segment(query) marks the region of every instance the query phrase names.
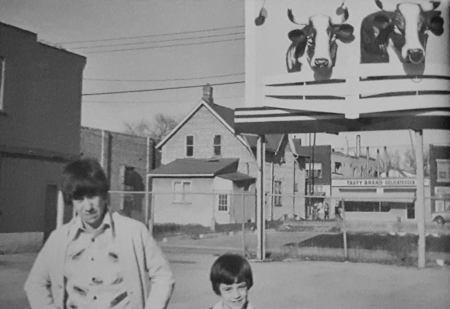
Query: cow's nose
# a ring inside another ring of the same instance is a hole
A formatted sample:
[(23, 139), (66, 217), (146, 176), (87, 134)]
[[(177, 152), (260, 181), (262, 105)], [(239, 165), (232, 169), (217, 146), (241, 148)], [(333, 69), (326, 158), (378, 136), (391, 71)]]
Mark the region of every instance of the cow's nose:
[(328, 67), (329, 61), (327, 59), (323, 58), (319, 58), (315, 59), (314, 63), (316, 67)]
[(410, 62), (415, 64), (422, 63), (424, 60), (424, 53), (423, 49), (409, 49), (407, 53), (407, 56)]

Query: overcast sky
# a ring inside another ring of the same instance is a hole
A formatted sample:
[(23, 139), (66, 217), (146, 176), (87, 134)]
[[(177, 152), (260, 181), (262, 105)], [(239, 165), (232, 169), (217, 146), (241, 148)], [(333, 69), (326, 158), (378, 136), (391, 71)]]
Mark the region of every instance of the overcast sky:
[[(198, 104), (202, 93), (200, 85), (207, 83), (231, 83), (214, 87), (215, 103), (231, 107), (244, 107), (244, 0), (0, 0), (0, 21), (37, 33), (40, 40), (58, 46), (87, 57), (87, 64), (84, 71), (82, 115), (82, 125), (114, 131), (123, 131), (125, 123), (134, 123), (144, 119), (152, 119), (156, 113), (163, 113), (180, 120)], [(400, 144), (406, 147), (411, 145), (408, 131), (363, 133), (361, 144), (379, 146)], [(316, 139), (318, 143), (334, 143), (336, 148), (355, 145), (355, 133)], [(449, 141), (449, 132), (429, 132), (424, 133), (426, 142), (443, 144)], [(145, 90), (176, 87), (194, 87), (176, 90), (132, 92), (106, 95), (85, 95), (105, 92)]]

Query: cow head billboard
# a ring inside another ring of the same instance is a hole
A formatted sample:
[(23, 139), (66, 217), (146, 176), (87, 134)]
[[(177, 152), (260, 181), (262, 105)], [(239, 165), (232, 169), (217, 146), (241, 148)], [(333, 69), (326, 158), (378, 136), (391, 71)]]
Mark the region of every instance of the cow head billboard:
[(345, 23), (349, 16), (348, 8), (343, 4), (336, 9), (336, 15), (334, 16), (319, 14), (311, 16), (304, 20), (297, 20), (292, 9), (288, 8), (288, 18), (293, 23), (302, 27), (289, 31), (288, 36), (291, 42), (286, 54), (286, 65), (288, 72), (297, 72), (302, 70), (302, 58), (305, 58), (312, 70), (323, 75), (331, 75), (331, 71), (335, 63), (338, 48), (337, 41), (348, 43), (354, 40), (353, 33), (354, 29), (352, 25)]
[(438, 36), (442, 35), (444, 19), (441, 16), (441, 11), (437, 9), (440, 5), (440, 1), (421, 2), (399, 2), (393, 7), (389, 8), (380, 0), (373, 0), (380, 10), (367, 16), (362, 20), (361, 27), (361, 63), (387, 63), (391, 61), (387, 49), (393, 49), (401, 62), (409, 64), (421, 64), (425, 62), (427, 39), (430, 34)]
[(245, 0), (246, 16), (246, 105), (251, 106), (262, 106), (304, 111), (309, 110), (328, 112), (346, 113), (346, 117), (356, 117), (360, 113), (416, 109), (432, 105), (437, 108), (448, 108), (449, 94), (448, 81), (450, 77), (450, 45), (449, 0), (303, 0)]

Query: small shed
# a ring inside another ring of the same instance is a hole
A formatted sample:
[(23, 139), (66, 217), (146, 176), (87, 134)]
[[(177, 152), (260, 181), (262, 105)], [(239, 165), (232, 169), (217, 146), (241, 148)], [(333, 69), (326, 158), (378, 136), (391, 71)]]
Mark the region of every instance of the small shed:
[(152, 206), (154, 217), (152, 221), (156, 224), (168, 223), (183, 224), (197, 224), (214, 227), (216, 223), (220, 224), (239, 223), (255, 220), (255, 178), (237, 171), (239, 159), (235, 158), (222, 158), (200, 159), (185, 158), (175, 160), (154, 170), (149, 174), (152, 184)]

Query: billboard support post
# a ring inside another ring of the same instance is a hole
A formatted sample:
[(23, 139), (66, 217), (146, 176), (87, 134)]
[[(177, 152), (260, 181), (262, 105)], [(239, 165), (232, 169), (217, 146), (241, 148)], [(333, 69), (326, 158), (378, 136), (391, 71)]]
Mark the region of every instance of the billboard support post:
[(257, 184), (256, 192), (257, 196), (256, 222), (257, 234), (257, 260), (265, 260), (265, 213), (264, 209), (265, 205), (264, 201), (265, 197), (264, 190), (264, 177), (265, 155), (265, 139), (264, 135), (259, 135), (257, 141), (257, 161), (258, 165)]
[(425, 215), (424, 207), (425, 209), (424, 186), (424, 169), (423, 146), (423, 130), (415, 130), (415, 145), (416, 167), (416, 179), (417, 185), (416, 194), (415, 215), (417, 224), (418, 232), (418, 268), (425, 268)]

